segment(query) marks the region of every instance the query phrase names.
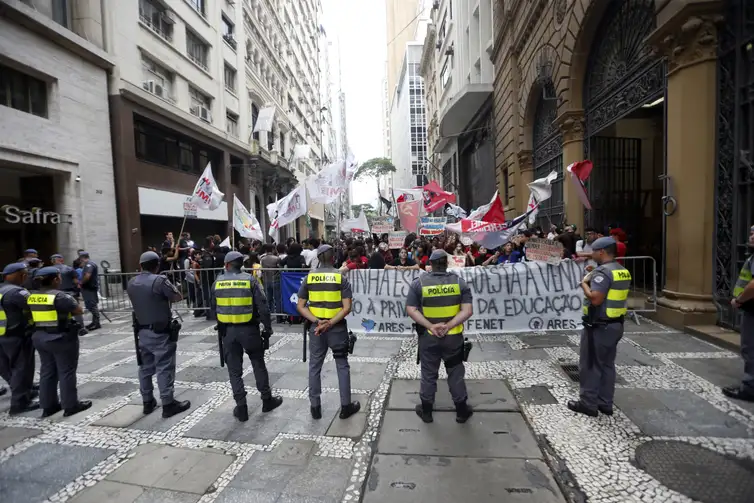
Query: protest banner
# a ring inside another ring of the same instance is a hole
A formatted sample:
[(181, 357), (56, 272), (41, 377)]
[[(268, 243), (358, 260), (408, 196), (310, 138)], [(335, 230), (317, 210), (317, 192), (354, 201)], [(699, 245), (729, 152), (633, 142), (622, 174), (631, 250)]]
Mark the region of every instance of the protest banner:
[(282, 271), (280, 275), (280, 284), (282, 312), (292, 315), (298, 316), (297, 307), (298, 298), (297, 294), (301, 285), (308, 273), (301, 271)]
[(420, 225), (419, 234), (424, 236), (433, 235), (437, 235), (442, 234), (445, 228), (447, 221), (447, 217), (420, 217)]
[(449, 262), (448, 264), (449, 268), (461, 268), (465, 267), (466, 261), (466, 255), (459, 256), (453, 255), (449, 255)]
[[(465, 324), (465, 333), (497, 334), (527, 331), (554, 330), (576, 330), (581, 328), (581, 312), (583, 292), (579, 286), (584, 274), (583, 264), (568, 260), (556, 265), (540, 263), (519, 263), (502, 266), (468, 267), (452, 270), (466, 281), (472, 292), (474, 314)], [(351, 284), (353, 295), (352, 311), (347, 318), (349, 329), (360, 333), (386, 333), (407, 334), (411, 333), (413, 321), (406, 314), (405, 303), (410, 284), (424, 272), (416, 270), (387, 270), (366, 269), (349, 271), (347, 277)]]
[(399, 249), (404, 247), (405, 240), (408, 235), (408, 231), (402, 230), (398, 231), (389, 232), (388, 239), (389, 249)]
[(378, 217), (373, 219), (371, 230), (372, 233), (379, 235), (392, 232), (394, 229), (394, 217), (384, 216), (382, 217)]
[(527, 241), (526, 246), (526, 259), (532, 261), (545, 262), (549, 264), (556, 265), (562, 261), (563, 249), (562, 243), (556, 241), (536, 238), (532, 238)]
[(198, 208), (197, 204), (192, 201), (192, 197), (188, 196), (183, 204), (184, 216), (186, 218), (192, 219), (197, 217)]

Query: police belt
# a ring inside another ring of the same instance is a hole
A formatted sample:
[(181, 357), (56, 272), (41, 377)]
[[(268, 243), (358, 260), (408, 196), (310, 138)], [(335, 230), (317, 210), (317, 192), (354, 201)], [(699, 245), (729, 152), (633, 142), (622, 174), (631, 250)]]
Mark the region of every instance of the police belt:
[(618, 323), (623, 324), (625, 319), (624, 316), (620, 316), (622, 317), (611, 319), (603, 319), (597, 320), (592, 323), (593, 326), (602, 326), (610, 324), (614, 324)]
[(158, 323), (147, 325), (140, 325), (142, 324), (137, 325), (137, 330), (141, 330), (145, 329), (153, 331), (155, 333), (159, 334), (170, 333), (170, 320), (165, 324)]

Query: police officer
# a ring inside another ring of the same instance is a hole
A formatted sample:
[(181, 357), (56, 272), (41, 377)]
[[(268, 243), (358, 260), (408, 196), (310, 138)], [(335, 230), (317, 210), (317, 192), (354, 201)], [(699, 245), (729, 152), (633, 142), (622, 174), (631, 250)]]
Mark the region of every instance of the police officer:
[(85, 251), (81, 251), (79, 257), (82, 270), (81, 289), (86, 309), (92, 314), (92, 322), (85, 327), (89, 332), (101, 328), (100, 319), (100, 314), (98, 308), (99, 297), (98, 296), (99, 288), (98, 265), (90, 259), (89, 253)]
[(299, 289), (297, 308), (300, 315), (312, 323), (309, 335), (309, 394), (312, 418), (318, 419), (322, 418), (321, 403), (321, 371), (328, 349), (332, 350), (337, 372), (341, 404), (340, 419), (346, 419), (360, 410), (360, 402), (351, 400), (350, 367), (347, 360), (349, 339), (346, 317), (351, 311), (352, 301), (352, 291), (349, 281), (333, 266), (334, 250), (330, 245), (325, 244), (318, 247), (316, 254), (319, 261), (319, 268), (309, 273)]
[(0, 374), (11, 386), (11, 406), (9, 411), (11, 415), (38, 409), (40, 404), (31, 401), (37, 395), (33, 389), (33, 382), (35, 362), (34, 349), (29, 330), (31, 327), (29, 309), (27, 302), (30, 292), (21, 286), (26, 278), (27, 272), (25, 262), (8, 264), (3, 270), (4, 283), (0, 288)]
[(433, 421), (432, 413), (436, 390), (440, 362), (444, 362), (448, 377), (448, 385), (456, 410), (456, 422), (465, 423), (474, 412), (467, 403), (467, 390), (465, 381), (463, 325), (473, 314), (472, 296), (471, 291), (465, 281), (454, 273), (447, 272), (448, 264), (448, 255), (443, 249), (432, 251), (429, 260), (432, 269), (430, 273), (422, 274), (411, 284), (406, 301), (407, 313), (420, 327), (419, 348), (421, 367), (420, 393), (421, 405), (417, 405), (415, 411), (425, 424)]
[(35, 259), (39, 260), (38, 257), (38, 253), (36, 249), (30, 249), (32, 248), (25, 250), (23, 254), (24, 255), (22, 261), (26, 263), (28, 267), (29, 260)]
[[(243, 352), (249, 355), (257, 387), (263, 403), (262, 412), (269, 412), (280, 406), (284, 400), (279, 396), (273, 396), (269, 381), (269, 376), (264, 360), (264, 351), (269, 345), (269, 339), (272, 334), (271, 318), (266, 299), (258, 281), (251, 275), (242, 271), (244, 256), (235, 250), (224, 255), (225, 270), (213, 284), (213, 302), (222, 341), (222, 348), (236, 405), (233, 414), (240, 422), (248, 421), (248, 409), (243, 378)], [(259, 326), (261, 322), (265, 327), (260, 335)]]
[(584, 320), (584, 327), (581, 338), (579, 363), (580, 375), (580, 398), (567, 402), (567, 407), (573, 411), (594, 417), (598, 415), (598, 411), (606, 415), (612, 415), (616, 376), (615, 365), (617, 346), (624, 333), (624, 318), (627, 312), (627, 302), (631, 280), (631, 273), (615, 260), (617, 252), (617, 242), (611, 237), (602, 237), (592, 243), (592, 259), (599, 265), (583, 279), (581, 285), (585, 296), (583, 308)]
[(20, 263), (26, 265), (27, 270), (27, 274), (25, 280), (21, 286), (28, 290), (32, 290), (35, 288), (34, 283), (34, 278), (37, 272), (42, 266), (42, 262), (39, 258), (35, 257), (30, 257), (22, 260)]
[(174, 397), (174, 384), (176, 365), (177, 333), (171, 333), (171, 323), (172, 319), (171, 302), (180, 302), (182, 295), (166, 276), (158, 275), (160, 257), (156, 252), (148, 251), (140, 256), (141, 273), (131, 280), (127, 287), (127, 292), (133, 308), (135, 317), (135, 329), (138, 340), (138, 349), (141, 362), (138, 373), (143, 404), (143, 414), (150, 414), (156, 409), (157, 403), (153, 394), (154, 390), (152, 378), (156, 373), (162, 408), (162, 418), (168, 418), (188, 410), (191, 405), (189, 401), (177, 401)]
[[(754, 266), (754, 255), (749, 255), (740, 272), (734, 288), (731, 304), (733, 308), (741, 310), (742, 316), (740, 331), (741, 341), (741, 354), (744, 361), (744, 378), (739, 386), (732, 386), (723, 388), (722, 393), (731, 398), (754, 402)], [(754, 251), (754, 224), (750, 229), (748, 244), (750, 251)]]
[[(73, 321), (72, 316), (82, 314), (82, 309), (72, 297), (60, 290), (61, 278), (58, 269), (54, 267), (45, 267), (37, 271), (35, 281), (39, 288), (31, 293), (27, 300), (34, 324), (33, 343), (39, 354), (41, 364), (39, 396), (44, 418), (63, 410), (66, 417), (88, 409), (92, 406), (91, 401), (79, 401), (77, 392), (76, 377), (79, 355), (78, 324)], [(60, 401), (58, 397), (58, 383), (60, 387)]]
[[(67, 293), (78, 302), (79, 293), (78, 276), (74, 269), (64, 263), (64, 257), (60, 254), (53, 254), (50, 258), (52, 266), (58, 269), (61, 274), (61, 290), (66, 293)], [(82, 326), (79, 332), (80, 337), (88, 333), (84, 326), (84, 320), (83, 315), (78, 315), (73, 318)]]

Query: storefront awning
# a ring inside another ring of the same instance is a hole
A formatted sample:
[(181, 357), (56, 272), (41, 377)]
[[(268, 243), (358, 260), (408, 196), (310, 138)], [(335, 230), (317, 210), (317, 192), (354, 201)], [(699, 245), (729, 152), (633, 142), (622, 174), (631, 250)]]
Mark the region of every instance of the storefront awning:
[(493, 86), (490, 84), (468, 84), (450, 100), (440, 114), (440, 122), (439, 131), (440, 139), (436, 147), (436, 151), (444, 151), (450, 140), (463, 133), (469, 124), (493, 92)]

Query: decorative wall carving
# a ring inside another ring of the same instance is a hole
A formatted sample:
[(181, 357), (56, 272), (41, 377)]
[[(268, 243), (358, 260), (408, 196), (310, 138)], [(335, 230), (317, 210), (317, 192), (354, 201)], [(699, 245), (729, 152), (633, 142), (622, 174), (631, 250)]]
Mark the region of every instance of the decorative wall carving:
[(555, 5), (555, 16), (556, 20), (559, 25), (563, 23), (567, 9), (567, 0), (556, 0)]
[(708, 15), (691, 17), (656, 43), (657, 49), (668, 58), (668, 70), (671, 72), (682, 66), (687, 66), (702, 61), (717, 58), (717, 34), (718, 26), (725, 18), (720, 15)]
[(557, 118), (557, 122), (563, 138), (563, 143), (568, 143), (576, 141), (583, 141), (585, 130), (585, 120), (583, 110), (573, 110), (571, 111), (566, 111)]

